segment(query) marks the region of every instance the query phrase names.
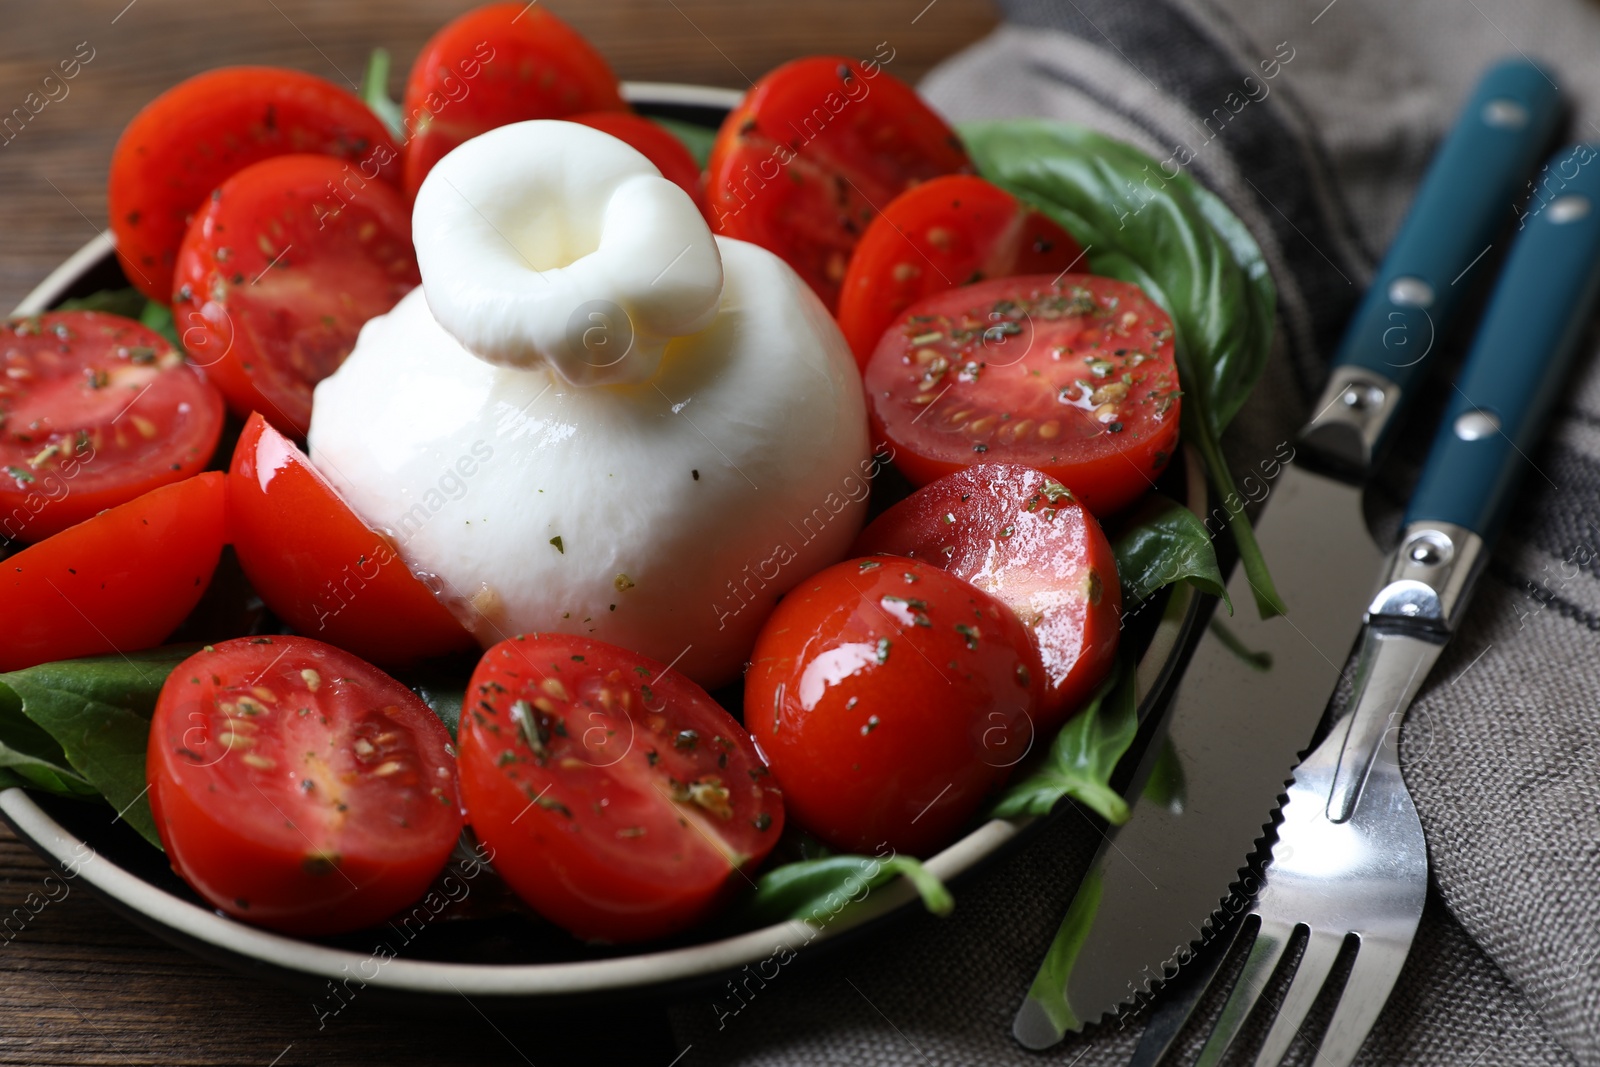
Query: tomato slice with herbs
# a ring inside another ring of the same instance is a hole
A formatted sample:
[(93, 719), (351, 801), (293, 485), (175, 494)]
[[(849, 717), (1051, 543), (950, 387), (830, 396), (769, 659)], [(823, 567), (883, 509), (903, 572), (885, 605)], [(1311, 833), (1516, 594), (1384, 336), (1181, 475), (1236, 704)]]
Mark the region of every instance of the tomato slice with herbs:
[(146, 770), (155, 824), (174, 870), (209, 903), (234, 918), (303, 936), (333, 934), (376, 924), (421, 896), (444, 866), (461, 832), (462, 816), (448, 730), (427, 705), (402, 684), (351, 654), (306, 637), (278, 636), (234, 639), (211, 646), (177, 665), (163, 686), (151, 724)]
[(362, 324), (385, 312), (421, 281), (411, 241), (410, 212), (398, 192), (382, 182), (341, 186), (347, 164), (326, 156), (290, 155), (256, 163), (227, 179), (200, 208), (179, 250), (172, 301), (174, 315), (191, 359), (205, 368), (240, 418), (259, 410), (280, 430), (303, 437), (309, 428), (314, 386), (337, 369), (352, 349)]
[(12, 320), (0, 332), (0, 537), (27, 542), (37, 541), (160, 486), (192, 476), (205, 468), (216, 448), (223, 422), (222, 398), (161, 335), (121, 316), (89, 311), (65, 311)]
[(853, 253), (842, 286), (837, 317), (842, 331), (863, 368), (886, 331), (915, 301), (953, 288), (995, 278), (1037, 274), (1058, 274), (1071, 268), (1083, 256), (1079, 244), (1055, 222), (989, 181), (970, 175), (936, 177), (901, 194), (870, 223)]
[(1170, 317), (1135, 285), (1099, 276), (1071, 274), (1000, 279), (942, 293), (915, 303), (881, 339), (863, 375), (874, 433), (895, 447), (895, 464), (919, 486), (976, 463), (1019, 463), (1036, 468), (1065, 484), (1097, 517), (1113, 513), (1149, 491), (1178, 446), (1180, 393)]
[(968, 156), (954, 132), (910, 87), (884, 72), (876, 62), (861, 63), (841, 57), (815, 56), (783, 64), (758, 81), (721, 125), (709, 161), (705, 191), (718, 233), (759, 244), (785, 259), (833, 311), (855, 244), (878, 210), (916, 183), (969, 168)]
[(856, 543), (856, 554), (890, 553), (920, 559), (970, 582), (1009, 606), (1033, 635), (1043, 663), (1045, 687), (1037, 725), (1046, 738), (1086, 701), (1113, 666), (1121, 627), (1121, 591), (1113, 550), (1095, 518), (1058, 482), (1039, 471), (1019, 465), (981, 464), (937, 480), (891, 507), (865, 529)]
[(593, 111), (628, 111), (618, 80), (603, 56), (584, 38), (541, 5), (500, 2), (476, 8), (447, 23), (424, 46), (410, 72), (403, 103), (405, 133), (405, 190), (413, 199), (424, 178), (438, 160), (461, 143), (491, 129), (517, 121), (560, 118)]
[(570, 116), (567, 120), (594, 128), (622, 140), (645, 156), (667, 179), (686, 191), (705, 214), (705, 208), (700, 169), (693, 156), (683, 142), (666, 129), (645, 117), (620, 111), (599, 111)]
[(225, 534), (224, 475), (210, 471), (155, 490), (76, 525), (0, 561), (0, 671), (10, 671), (57, 660), (113, 652), (128, 652), (157, 646), (188, 616), (205, 592), (221, 554)]
[(235, 450), (228, 480), (230, 533), (241, 567), (265, 603), (292, 628), (381, 664), (399, 665), (473, 646), (472, 637), (406, 565), (388, 539), (365, 524), (294, 443), (256, 414), (248, 420)]
[(705, 916), (744, 882), (738, 872), (756, 868), (781, 836), (784, 814), (781, 795), (750, 735), (700, 687), (674, 670), (621, 648), (583, 637), (544, 633), (509, 639), (488, 650), (471, 679), (459, 729), (462, 793), (475, 834), (494, 852), (496, 870), (531, 907), (580, 938), (616, 942), (650, 939), (683, 929)]
[(379, 119), (356, 96), (327, 81), (299, 71), (272, 67), (244, 66), (209, 71), (185, 80), (146, 105), (125, 128), (111, 160), (108, 211), (120, 261), (127, 278), (149, 298), (165, 303), (172, 297), (174, 263), (191, 216), (224, 180), (254, 162), (289, 153), (318, 153), (342, 159), (338, 184), (400, 181), (399, 152)]
[(791, 819), (830, 845), (847, 851), (872, 852), (884, 846), (924, 856), (948, 843), (1033, 744), (1042, 670), (1030, 636), (1011, 609), (991, 595), (928, 563), (894, 556), (876, 555), (837, 564), (804, 581), (784, 598), (760, 632), (745, 685), (746, 721), (781, 784)]

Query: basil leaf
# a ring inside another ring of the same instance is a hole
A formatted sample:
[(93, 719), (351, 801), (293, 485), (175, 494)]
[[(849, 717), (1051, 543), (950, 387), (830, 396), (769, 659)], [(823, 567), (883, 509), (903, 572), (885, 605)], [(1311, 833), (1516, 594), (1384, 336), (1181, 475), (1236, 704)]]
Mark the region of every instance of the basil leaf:
[(699, 167), (703, 170), (707, 165), (712, 147), (717, 135), (717, 130), (691, 123), (664, 117), (651, 117), (651, 121), (670, 132), (687, 148)]
[[(52, 740), (77, 778), (90, 788), (66, 790), (68, 796), (98, 792), (126, 821), (159, 848), (160, 844), (146, 796), (145, 762), (150, 718), (163, 682), (174, 667), (199, 646), (177, 646), (130, 654), (96, 657), (46, 664), (0, 675), (0, 717), (9, 738), (26, 736), (25, 723)], [(27, 775), (26, 768), (13, 764), (9, 768), (40, 788), (51, 788)]]
[[(1263, 372), (1271, 348), (1276, 293), (1261, 252), (1246, 229), (1222, 203), (1182, 172), (1170, 178), (1151, 157), (1128, 145), (1078, 125), (1030, 119), (964, 124), (960, 132), (979, 173), (1051, 216), (1079, 239), (1093, 272), (1137, 284), (1168, 311), (1174, 322), (1176, 358), (1183, 392), (1182, 422), (1186, 437), (1197, 446), (1223, 499), (1238, 497), (1218, 440)], [(1230, 509), (1230, 525), (1263, 618), (1283, 611), (1247, 517)]]
[(1118, 538), (1113, 546), (1122, 587), (1125, 616), (1137, 613), (1154, 594), (1167, 585), (1186, 580), (1205, 593), (1220, 597), (1232, 611), (1209, 531), (1193, 512), (1167, 497), (1152, 493), (1143, 500), (1132, 522)]
[(138, 316), (138, 322), (162, 336), (180, 353), (185, 351), (178, 333), (172, 312), (168, 306), (152, 300), (147, 302)]
[(902, 876), (914, 885), (928, 911), (944, 916), (953, 909), (953, 899), (942, 882), (913, 857), (892, 854), (887, 856), (836, 855), (793, 862), (771, 869), (760, 876), (755, 893), (742, 908), (736, 920), (741, 927), (755, 928), (793, 919), (825, 924), (849, 906), (864, 900), (871, 890)]
[(130, 286), (120, 289), (100, 290), (83, 297), (69, 298), (58, 303), (52, 310), (79, 310), (103, 312), (138, 320), (144, 312), (146, 305), (151, 301), (137, 289)]
[(1048, 814), (1063, 797), (1072, 797), (1116, 826), (1129, 818), (1127, 802), (1108, 784), (1111, 774), (1137, 734), (1138, 724), (1133, 670), (1120, 661), (1085, 708), (1065, 724), (1055, 738), (1042, 764), (1027, 776), (1007, 786), (989, 810), (990, 816), (1003, 818)]
[(1039, 1005), (1057, 1028), (1062, 1031), (1082, 1029), (1084, 1021), (1077, 1018), (1066, 998), (1068, 980), (1091, 927), (1103, 893), (1103, 887), (1100, 870), (1094, 866), (1085, 876), (1047, 951), (1028, 993), (1028, 998)]
[(377, 47), (372, 50), (362, 76), (357, 95), (380, 120), (397, 143), (403, 144), (405, 140), (403, 109), (388, 94), (388, 81), (391, 68), (391, 57), (385, 48)]

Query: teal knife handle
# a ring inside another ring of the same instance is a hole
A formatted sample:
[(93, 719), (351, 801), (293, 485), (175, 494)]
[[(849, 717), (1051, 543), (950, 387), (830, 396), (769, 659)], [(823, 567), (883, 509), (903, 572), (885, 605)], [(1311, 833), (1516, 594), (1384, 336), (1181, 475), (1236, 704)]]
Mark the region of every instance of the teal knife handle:
[(1433, 160), (1400, 229), (1347, 329), (1333, 361), (1329, 389), (1315, 409), (1322, 413), (1305, 429), (1304, 440), (1327, 459), (1363, 474), (1370, 469), (1415, 390), (1441, 338), (1463, 308), (1464, 296), (1491, 243), (1514, 218), (1515, 205), (1525, 196), (1537, 166), (1554, 139), (1564, 112), (1562, 95), (1538, 66), (1519, 59), (1499, 63), (1484, 75)]
[(1559, 152), (1548, 164), (1549, 173), (1524, 220), (1452, 394), (1406, 517), (1406, 522), (1453, 523), (1492, 541), (1503, 521), (1515, 487), (1530, 464), (1549, 411), (1581, 341), (1600, 288), (1600, 147), (1581, 144)]

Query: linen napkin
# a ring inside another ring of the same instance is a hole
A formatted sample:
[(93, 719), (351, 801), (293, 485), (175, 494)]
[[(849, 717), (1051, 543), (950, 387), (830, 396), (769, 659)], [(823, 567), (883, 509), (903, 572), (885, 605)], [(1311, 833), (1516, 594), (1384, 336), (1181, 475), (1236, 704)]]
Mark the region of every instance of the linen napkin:
[[(1239, 470), (1272, 451), (1303, 418), (1346, 320), (1408, 204), (1431, 154), (1484, 67), (1510, 54), (1537, 58), (1576, 104), (1572, 138), (1600, 141), (1600, 5), (1584, 0), (1418, 0), (1399, 6), (1377, 0), (1000, 0), (1007, 24), (933, 71), (921, 89), (952, 120), (1038, 115), (1083, 122), (1185, 166), (1245, 220), (1268, 258), (1280, 290), (1279, 339), (1269, 371), (1226, 442)], [(1590, 346), (1524, 475), (1514, 515), (1457, 636), (1436, 667), (1402, 730), (1402, 765), (1428, 837), (1433, 885), (1407, 969), (1358, 1061), (1365, 1064), (1600, 1064), (1600, 513), (1600, 370)], [(712, 994), (672, 1009), (683, 1064), (1123, 1064), (1143, 1018), (1096, 1026), (1042, 1055), (1012, 1042), (1009, 1024), (1099, 839), (1087, 817), (1070, 810), (1012, 856), (955, 885), (956, 911), (945, 920), (921, 915), (852, 944), (802, 955), (740, 1001)], [(1380, 529), (1393, 527), (1450, 386), (1435, 376), (1373, 495)], [(1313, 1064), (1313, 1050), (1299, 1041), (1290, 1062)], [(1191, 1058), (1203, 1035), (1193, 1026), (1182, 1043)]]

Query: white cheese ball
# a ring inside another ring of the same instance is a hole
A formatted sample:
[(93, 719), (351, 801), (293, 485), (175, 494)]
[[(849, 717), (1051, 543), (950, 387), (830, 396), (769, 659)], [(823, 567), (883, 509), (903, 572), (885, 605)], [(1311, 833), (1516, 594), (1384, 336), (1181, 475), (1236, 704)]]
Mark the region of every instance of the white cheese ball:
[(707, 687), (736, 680), (761, 625), (783, 592), (846, 553), (862, 522), (873, 473), (859, 372), (839, 330), (815, 295), (780, 258), (752, 244), (718, 237), (725, 281), (717, 314), (708, 329), (667, 343), (658, 376), (641, 384), (574, 386), (545, 366), (511, 367), (476, 358), (436, 322), (420, 288), (364, 327), (351, 357), (317, 388), (309, 438), (312, 460), (364, 520), (392, 537), (404, 561), (427, 579), (485, 646), (521, 632), (552, 631), (591, 636), (672, 664)]

